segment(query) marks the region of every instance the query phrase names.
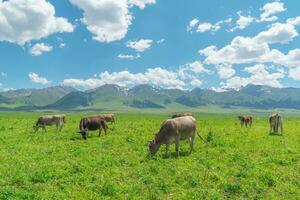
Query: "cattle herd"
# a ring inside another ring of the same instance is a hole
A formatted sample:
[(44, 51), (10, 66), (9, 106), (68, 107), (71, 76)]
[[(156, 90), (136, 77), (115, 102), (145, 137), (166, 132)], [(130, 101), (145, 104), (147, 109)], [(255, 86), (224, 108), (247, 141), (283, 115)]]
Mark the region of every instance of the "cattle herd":
[[(159, 149), (161, 145), (166, 145), (166, 154), (169, 155), (169, 150), (170, 144), (175, 144), (176, 155), (179, 155), (179, 140), (188, 140), (190, 147), (190, 154), (193, 150), (193, 147), (196, 133), (202, 141), (206, 143), (206, 140), (201, 136), (197, 130), (196, 125), (196, 120), (192, 113), (179, 113), (173, 115), (170, 119), (166, 120), (162, 123), (158, 132), (153, 140), (149, 142), (149, 151), (151, 155), (154, 155)], [(105, 135), (108, 129), (107, 122), (114, 124), (115, 122), (115, 114), (101, 114), (85, 117), (80, 120), (78, 133), (80, 133), (85, 140), (87, 139), (88, 131), (94, 131), (98, 130), (100, 136), (103, 128)], [(36, 123), (33, 127), (35, 134), (41, 127), (45, 133), (46, 131), (46, 126), (56, 125), (56, 131), (61, 131), (66, 120), (66, 116), (63, 114), (59, 115), (47, 115), (39, 117)], [(283, 123), (281, 115), (277, 113), (275, 113), (269, 116), (270, 133), (277, 134), (280, 128), (281, 135), (283, 133)], [(244, 115), (242, 116), (238, 116), (241, 126), (251, 127), (252, 123), (253, 117), (248, 115)]]

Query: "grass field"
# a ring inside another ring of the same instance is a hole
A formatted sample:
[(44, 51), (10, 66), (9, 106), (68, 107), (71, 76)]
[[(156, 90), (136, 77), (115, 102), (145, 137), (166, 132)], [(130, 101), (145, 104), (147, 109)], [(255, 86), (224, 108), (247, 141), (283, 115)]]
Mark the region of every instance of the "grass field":
[(148, 157), (148, 141), (152, 139), (163, 120), (168, 119), (167, 115), (118, 114), (116, 125), (112, 126), (107, 135), (98, 136), (97, 132), (93, 133), (85, 142), (77, 132), (79, 120), (85, 113), (72, 113), (68, 115), (67, 123), (61, 133), (56, 133), (54, 127), (50, 127), (45, 135), (40, 131), (36, 136), (33, 132), (32, 127), (39, 113), (0, 113), (0, 199), (227, 199), (300, 199), (300, 118), (294, 117), (284, 117), (284, 125), (285, 133), (284, 137), (280, 136), (269, 135), (266, 115), (255, 118), (252, 129), (241, 129), (235, 115), (208, 115), (202, 114), (196, 116), (199, 131), (209, 142), (205, 144), (197, 137), (194, 152), (188, 156), (189, 146), (187, 141), (181, 141), (180, 146), (180, 157), (175, 157), (174, 144), (171, 149), (171, 156), (165, 157), (165, 146), (161, 148), (155, 157)]

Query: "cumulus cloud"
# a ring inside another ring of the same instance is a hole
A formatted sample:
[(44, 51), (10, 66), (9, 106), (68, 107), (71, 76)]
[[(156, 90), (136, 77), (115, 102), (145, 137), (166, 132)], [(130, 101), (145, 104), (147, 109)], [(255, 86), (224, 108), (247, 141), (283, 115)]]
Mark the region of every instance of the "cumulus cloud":
[(0, 41), (5, 41), (22, 45), (33, 40), (38, 40), (46, 37), (52, 34), (56, 33), (69, 32), (73, 32), (74, 29), (72, 24), (68, 22), (68, 20), (64, 18), (55, 16), (55, 9), (53, 5), (49, 2), (45, 0), (12, 0), (8, 1), (0, 1)]
[(105, 84), (116, 84), (120, 86), (124, 86), (129, 87), (136, 85), (143, 84), (148, 84), (164, 88), (171, 88), (188, 89), (202, 85), (202, 81), (199, 79), (199, 75), (204, 74), (210, 74), (211, 72), (203, 67), (203, 65), (198, 61), (194, 61), (196, 62), (186, 64), (174, 70), (169, 70), (159, 67), (153, 68), (149, 68), (144, 72), (137, 73), (133, 73), (126, 71), (114, 72), (110, 73), (106, 71), (100, 74), (95, 77), (88, 79), (76, 79), (72, 78), (63, 80), (63, 84), (82, 88), (87, 89), (95, 88)]
[(288, 23), (284, 24), (280, 23), (274, 23), (268, 30), (261, 32), (254, 37), (246, 37), (238, 36), (233, 39), (230, 44), (227, 45), (220, 49), (215, 46), (210, 46), (206, 48), (199, 51), (199, 53), (205, 56), (205, 64), (232, 64), (255, 63), (273, 63), (275, 64), (289, 66), (289, 67), (300, 63), (299, 49), (291, 50), (287, 55), (276, 49), (271, 49), (269, 45), (278, 43), (283, 44), (287, 43), (293, 40), (298, 34), (294, 26), (294, 25)]
[(119, 54), (118, 57), (120, 59), (130, 60), (134, 60), (140, 58), (140, 54), (134, 55), (123, 54)]
[(185, 86), (185, 83), (181, 80), (178, 79), (178, 75), (174, 72), (163, 69), (163, 68), (158, 67), (156, 68), (151, 68), (147, 69), (145, 73), (131, 73), (127, 71), (123, 71), (110, 73), (106, 71), (100, 74), (97, 78), (93, 78), (85, 80), (81, 79), (65, 79), (63, 82), (64, 85), (69, 85), (86, 88), (93, 88), (98, 87), (105, 84), (116, 84), (120, 86), (131, 86), (141, 84), (149, 84), (161, 87), (172, 88), (181, 88)]
[(289, 70), (289, 77), (293, 79), (294, 80), (295, 80), (299, 81), (300, 79), (300, 67), (295, 67), (297, 68), (293, 68)]
[(243, 70), (251, 75), (248, 77), (244, 77), (236, 76), (226, 80), (226, 82), (222, 84), (222, 88), (225, 89), (233, 89), (237, 90), (249, 84), (260, 85), (264, 85), (272, 87), (282, 87), (282, 85), (279, 80), (285, 77), (285, 73), (283, 70), (279, 69), (275, 72), (271, 72), (267, 70), (267, 66), (263, 64), (257, 64), (251, 67), (247, 67)]
[(38, 74), (31, 72), (28, 74), (28, 76), (32, 82), (41, 84), (45, 85), (51, 83), (51, 81), (48, 81), (47, 78), (39, 76)]
[(143, 10), (146, 6), (146, 4), (155, 4), (156, 2), (156, 0), (129, 0), (129, 4), (132, 5), (138, 6), (139, 8)]
[(64, 48), (66, 45), (66, 43), (61, 43), (59, 46), (59, 48)]
[(221, 20), (213, 24), (209, 22), (205, 22), (199, 23), (199, 21), (196, 17), (189, 22), (189, 23), (187, 27), (187, 31), (192, 33), (193, 29), (197, 29), (194, 31), (201, 33), (209, 31), (211, 32), (215, 32), (221, 29), (222, 25), (231, 23), (232, 19), (233, 18), (228, 18), (224, 20)]
[(199, 74), (204, 73), (209, 73), (207, 74), (211, 73), (211, 71), (205, 68), (201, 62), (197, 61), (195, 61), (195, 62), (187, 64), (185, 67), (186, 67), (186, 69), (190, 70), (195, 73)]
[(235, 71), (232, 67), (231, 65), (220, 65), (222, 66), (218, 66), (218, 73), (221, 79), (228, 79), (232, 77), (234, 74), (235, 76)]
[(29, 53), (34, 56), (38, 56), (43, 54), (45, 52), (51, 52), (53, 49), (54, 48), (50, 45), (49, 45), (42, 43), (38, 43), (36, 44), (30, 48)]
[(130, 48), (131, 48), (137, 51), (138, 52), (143, 52), (151, 47), (153, 40), (145, 39), (140, 39), (142, 40), (134, 41), (128, 41), (126, 44), (127, 47)]
[(187, 31), (191, 31), (199, 22), (200, 21), (196, 18), (195, 18), (193, 19), (189, 22), (189, 23), (187, 27)]
[(147, 4), (154, 4), (156, 0), (103, 0), (99, 1), (91, 0), (70, 0), (71, 3), (83, 10), (83, 17), (82, 22), (86, 25), (88, 30), (93, 34), (93, 39), (102, 42), (107, 42), (107, 43), (120, 40), (124, 38), (128, 31), (130, 25), (131, 25), (133, 17), (129, 10), (129, 8), (133, 6), (137, 6), (141, 9), (144, 9)]
[(288, 23), (282, 24), (284, 23), (275, 23), (266, 31), (264, 31), (258, 34), (254, 39), (255, 40), (258, 42), (262, 42), (270, 44), (279, 43), (283, 44), (292, 41), (298, 34), (296, 30), (294, 25)]
[(274, 15), (277, 14), (286, 10), (285, 6), (284, 8), (284, 3), (283, 3), (279, 1), (273, 1), (275, 2), (265, 4), (260, 10), (264, 12), (260, 15), (260, 21), (275, 21), (279, 18), (278, 17)]
[(249, 16), (243, 16), (241, 11), (240, 10), (237, 14), (239, 15), (239, 19), (236, 22), (236, 26), (233, 28), (229, 30), (232, 32), (238, 29), (242, 29), (241, 30), (246, 28), (247, 27), (252, 23), (254, 22), (255, 18), (248, 15)]

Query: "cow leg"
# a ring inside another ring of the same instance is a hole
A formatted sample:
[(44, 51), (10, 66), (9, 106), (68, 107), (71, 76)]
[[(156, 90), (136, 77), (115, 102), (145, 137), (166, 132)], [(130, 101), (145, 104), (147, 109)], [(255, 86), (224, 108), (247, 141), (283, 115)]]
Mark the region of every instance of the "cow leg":
[(46, 131), (46, 126), (45, 123), (42, 127), (43, 129), (43, 133), (47, 132)]
[(195, 132), (192, 137), (189, 138), (190, 150), (190, 155), (192, 153), (193, 149), (194, 142), (195, 136)]
[(99, 135), (98, 136), (100, 137), (102, 130), (101, 126), (99, 129)]
[(39, 125), (36, 125), (34, 128), (34, 133), (37, 133), (39, 128)]
[(166, 156), (169, 156), (169, 150), (170, 144), (166, 144)]
[(270, 124), (270, 129), (269, 133), (272, 133), (272, 127), (273, 127), (271, 123)]
[(175, 145), (175, 147), (176, 155), (179, 156), (179, 138), (176, 138)]
[(280, 126), (281, 135), (283, 135), (283, 125), (281, 121)]

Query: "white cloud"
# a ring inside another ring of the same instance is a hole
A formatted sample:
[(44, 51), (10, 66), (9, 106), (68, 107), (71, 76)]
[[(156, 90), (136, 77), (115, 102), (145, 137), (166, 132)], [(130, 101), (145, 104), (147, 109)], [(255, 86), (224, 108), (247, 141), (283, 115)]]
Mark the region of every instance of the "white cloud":
[(196, 87), (200, 87), (202, 85), (202, 81), (196, 78), (193, 78), (191, 81), (191, 86)]
[(197, 61), (195, 61), (195, 62), (187, 64), (186, 67), (193, 72), (197, 74), (205, 73), (209, 73), (207, 74), (211, 73), (211, 71), (205, 68), (201, 62)]
[(86, 88), (93, 88), (98, 87), (105, 84), (116, 84), (120, 86), (131, 86), (141, 84), (149, 84), (161, 87), (170, 88), (183, 88), (186, 84), (181, 80), (179, 80), (176, 72), (172, 72), (159, 67), (155, 68), (150, 68), (144, 73), (131, 73), (127, 71), (116, 72), (110, 73), (106, 71), (100, 74), (97, 78), (93, 78), (85, 80), (81, 79), (65, 79), (62, 84)]
[(36, 44), (30, 48), (29, 53), (34, 56), (38, 56), (41, 55), (45, 52), (51, 52), (53, 49), (53, 47), (49, 45), (42, 43), (38, 43)]
[(134, 60), (140, 58), (140, 54), (134, 55), (123, 54), (119, 54), (118, 57), (120, 59)]
[(230, 44), (220, 49), (215, 46), (210, 46), (198, 52), (206, 57), (204, 63), (209, 64), (231, 64), (254, 63), (271, 63), (288, 66), (290, 67), (300, 63), (300, 52), (298, 49), (292, 50), (286, 55), (276, 49), (271, 49), (269, 44), (274, 44), (278, 43), (283, 44), (287, 43), (293, 40), (298, 34), (295, 28), (292, 24), (286, 24), (277, 23), (272, 25), (269, 29), (260, 33), (253, 38), (247, 37), (238, 36), (233, 39)]
[(214, 24), (207, 22), (199, 23), (199, 21), (198, 19), (194, 19), (190, 21), (188, 27), (187, 26), (187, 31), (192, 31), (192, 29), (196, 27), (198, 25), (196, 32), (200, 32), (201, 33), (209, 31), (211, 32), (215, 32), (219, 30), (222, 26), (223, 24), (227, 24), (231, 23), (232, 19), (233, 18), (226, 18), (228, 19), (218, 21)]
[(295, 67), (297, 68), (293, 68), (289, 70), (289, 77), (293, 79), (294, 80), (295, 80), (299, 81), (300, 79), (300, 67)]
[(296, 30), (294, 25), (288, 23), (284, 24), (280, 23), (275, 23), (266, 31), (264, 31), (258, 34), (254, 39), (258, 42), (264, 42), (270, 44), (279, 43), (283, 43), (281, 44), (287, 43), (293, 40), (294, 37), (298, 36), (298, 34)]
[(241, 30), (246, 28), (247, 27), (252, 23), (254, 22), (255, 18), (254, 18), (250, 16), (243, 16), (241, 12), (240, 10), (237, 14), (239, 15), (239, 19), (236, 22), (236, 26), (233, 28), (229, 30), (232, 32), (238, 29), (242, 29)]
[(284, 11), (287, 9), (284, 7), (284, 3), (283, 3), (279, 1), (273, 1), (275, 2), (265, 4), (260, 10), (264, 11), (263, 12), (260, 16), (260, 21), (275, 21), (279, 18), (277, 16), (273, 16), (276, 14)]
[(296, 16), (298, 17), (292, 18), (287, 19), (287, 23), (295, 26), (300, 25), (300, 16)]
[[(200, 24), (199, 25), (197, 29), (197, 32), (202, 32), (200, 33), (204, 32), (209, 31), (213, 29), (213, 25), (211, 23), (205, 22)], [(218, 29), (217, 27), (216, 29)]]
[(66, 45), (66, 43), (61, 43), (59, 46), (60, 48), (64, 48)]
[(164, 43), (165, 41), (164, 37), (163, 39), (161, 39), (155, 42), (158, 44)]
[(195, 18), (193, 19), (189, 22), (189, 23), (187, 27), (187, 31), (191, 31), (199, 22), (200, 21), (196, 18)]
[(102, 42), (107, 42), (107, 43), (120, 40), (124, 38), (128, 31), (130, 25), (131, 25), (133, 17), (129, 10), (130, 7), (137, 6), (143, 10), (146, 4), (153, 4), (156, 2), (153, 0), (103, 0), (99, 1), (95, 0), (70, 0), (71, 4), (72, 3), (84, 11), (83, 16), (82, 22), (86, 25), (88, 30), (93, 34), (93, 39)]
[(28, 76), (32, 82), (36, 83), (43, 84), (43, 85), (51, 83), (51, 81), (48, 81), (47, 78), (43, 77), (40, 77), (38, 74), (31, 72), (28, 74)]
[(0, 0), (0, 41), (7, 41), (12, 43), (16, 43), (22, 45), (33, 40), (38, 40), (46, 37), (50, 35), (55, 33), (68, 32), (73, 32), (74, 28), (65, 18), (55, 16), (55, 9), (53, 5), (49, 2), (45, 0), (16, 0), (4, 1)]
[(1, 72), (1, 76), (6, 77), (7, 77), (7, 73), (3, 72)]
[(153, 40), (143, 39), (136, 41), (128, 41), (126, 44), (127, 47), (130, 48), (131, 48), (137, 51), (138, 52), (143, 52), (151, 47)]
[(274, 72), (270, 72), (266, 70), (267, 66), (262, 64), (257, 64), (251, 67), (247, 67), (243, 70), (250, 74), (250, 77), (242, 77), (236, 76), (229, 79), (224, 83), (222, 84), (222, 88), (225, 89), (233, 89), (237, 90), (249, 84), (260, 85), (264, 85), (272, 87), (282, 87), (282, 85), (279, 80), (285, 77), (285, 72), (280, 69)]
[(138, 6), (139, 8), (143, 10), (146, 6), (146, 4), (155, 4), (156, 2), (156, 0), (129, 0), (129, 4), (132, 5)]
[(218, 67), (218, 73), (220, 77), (220, 78), (224, 79), (228, 79), (232, 77), (234, 74), (235, 76), (235, 71), (232, 67), (231, 65), (222, 65)]

